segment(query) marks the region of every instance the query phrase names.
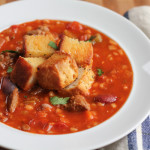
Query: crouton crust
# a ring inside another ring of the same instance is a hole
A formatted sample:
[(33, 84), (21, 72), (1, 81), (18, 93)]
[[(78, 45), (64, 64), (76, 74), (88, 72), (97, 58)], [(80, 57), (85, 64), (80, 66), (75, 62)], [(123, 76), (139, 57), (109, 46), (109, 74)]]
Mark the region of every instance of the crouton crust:
[(89, 66), (85, 68), (79, 68), (78, 78), (71, 84), (65, 88), (61, 91), (59, 91), (65, 94), (68, 94), (73, 95), (78, 94), (89, 95), (89, 91), (95, 79), (95, 75), (90, 66)]
[(42, 64), (38, 67), (38, 69), (37, 76), (39, 85), (43, 88), (51, 90), (56, 90), (64, 88), (70, 84), (77, 78), (78, 74), (78, 68), (76, 63), (74, 59), (68, 54), (61, 52), (55, 52), (53, 55)]
[(36, 82), (36, 78), (37, 66), (43, 62), (44, 62), (45, 59), (43, 58), (24, 58), (20, 56), (15, 65), (11, 74), (11, 79), (13, 83), (14, 83), (22, 89), (26, 91), (30, 89), (35, 83)]
[(92, 43), (83, 41), (79, 41), (78, 39), (74, 39), (66, 36), (62, 36), (62, 39), (60, 43), (60, 51), (70, 54), (76, 61), (78, 66), (80, 67), (80, 66), (84, 67), (91, 64), (92, 63), (93, 55), (93, 48)]
[(27, 57), (43, 57), (47, 58), (53, 54), (55, 50), (56, 49), (54, 49), (50, 46), (48, 45), (50, 41), (56, 42), (55, 38), (50, 32), (49, 34), (43, 35), (25, 35), (24, 38), (24, 56)]

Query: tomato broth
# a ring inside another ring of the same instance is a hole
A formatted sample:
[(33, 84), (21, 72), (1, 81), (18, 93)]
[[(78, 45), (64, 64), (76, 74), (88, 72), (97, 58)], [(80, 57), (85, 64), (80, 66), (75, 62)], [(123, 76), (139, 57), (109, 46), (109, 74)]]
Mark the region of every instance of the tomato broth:
[[(76, 38), (80, 41), (85, 41), (92, 40), (90, 37), (99, 33), (101, 37), (101, 41), (93, 43), (93, 64), (92, 69), (95, 74), (95, 79), (90, 90), (90, 94), (84, 96), (86, 100), (90, 106), (90, 110), (80, 111), (68, 111), (60, 108), (51, 104), (50, 99), (53, 95), (60, 96), (60, 93), (55, 92), (51, 92), (50, 90), (39, 89), (39, 84), (35, 85), (30, 91), (26, 91), (19, 89), (19, 101), (17, 107), (13, 113), (9, 112), (7, 103), (8, 95), (6, 94), (0, 89), (0, 121), (7, 125), (8, 125), (17, 129), (33, 133), (44, 134), (63, 134), (76, 132), (91, 128), (103, 122), (113, 116), (124, 104), (128, 98), (132, 88), (133, 80), (133, 73), (131, 65), (129, 60), (126, 54), (120, 46), (116, 42), (97, 30), (77, 22), (70, 22), (55, 20), (38, 20), (29, 22), (18, 25), (14, 25), (0, 33), (0, 47), (1, 55), (3, 55), (3, 51), (7, 50), (11, 50), (18, 51), (19, 55), (23, 56), (24, 46), (24, 35), (28, 32), (32, 30), (36, 30), (41, 25), (47, 26), (52, 33), (59, 35), (60, 38), (63, 33)], [(11, 61), (9, 56), (5, 53), (6, 56), (0, 56), (0, 77), (2, 81), (4, 76), (9, 77), (13, 68), (18, 57)], [(103, 95), (104, 99), (110, 96), (110, 100), (112, 95), (116, 98), (114, 101), (97, 101), (96, 100), (99, 95)], [(44, 109), (40, 109), (42, 104), (48, 104), (48, 108)], [(59, 48), (60, 39), (58, 39), (56, 43)]]

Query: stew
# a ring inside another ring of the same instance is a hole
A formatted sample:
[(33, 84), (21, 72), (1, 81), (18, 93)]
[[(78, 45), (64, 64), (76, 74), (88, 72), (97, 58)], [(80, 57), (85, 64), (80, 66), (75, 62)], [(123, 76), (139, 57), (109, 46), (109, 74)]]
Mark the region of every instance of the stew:
[(129, 59), (123, 50), (116, 42), (97, 30), (77, 22), (70, 22), (55, 20), (37, 20), (18, 25), (14, 25), (0, 33), (0, 77), (1, 81), (0, 88), (0, 121), (7, 125), (8, 125), (17, 129), (33, 133), (44, 134), (63, 134), (81, 131), (95, 126), (103, 122), (113, 116), (123, 105), (126, 101), (132, 88), (133, 80), (133, 71)]

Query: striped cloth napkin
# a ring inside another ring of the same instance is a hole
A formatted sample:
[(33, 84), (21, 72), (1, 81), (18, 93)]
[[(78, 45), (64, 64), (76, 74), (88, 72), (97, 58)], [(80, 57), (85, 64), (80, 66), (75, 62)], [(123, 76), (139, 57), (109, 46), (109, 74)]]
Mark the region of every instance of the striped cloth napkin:
[(137, 127), (137, 129), (132, 132), (131, 133), (120, 140), (112, 144), (98, 150), (150, 150), (150, 115), (141, 125)]
[[(150, 150), (150, 116), (148, 116), (146, 120), (140, 125), (138, 126), (136, 130), (135, 130), (128, 135), (122, 139), (112, 144), (98, 150)], [(125, 17), (131, 21), (136, 25), (150, 38), (150, 7), (148, 6), (143, 6), (139, 7), (136, 7), (130, 10), (124, 14)]]

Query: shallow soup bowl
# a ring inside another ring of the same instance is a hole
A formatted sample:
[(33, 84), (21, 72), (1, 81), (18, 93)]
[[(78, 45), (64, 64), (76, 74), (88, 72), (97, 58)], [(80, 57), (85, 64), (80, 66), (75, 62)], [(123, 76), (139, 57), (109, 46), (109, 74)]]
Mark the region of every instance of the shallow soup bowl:
[(150, 109), (150, 91), (149, 93), (150, 85), (150, 43), (148, 38), (137, 27), (121, 16), (105, 8), (92, 4), (85, 2), (80, 1), (58, 0), (46, 0), (42, 1), (40, 0), (36, 0), (36, 2), (31, 0), (32, 1), (25, 1), (15, 2), (1, 6), (0, 9), (0, 14), (5, 14), (0, 16), (0, 29), (1, 31), (7, 28), (12, 25), (26, 22), (38, 19), (50, 19), (54, 20), (77, 21), (81, 23), (89, 26), (96, 29), (105, 34), (116, 41), (123, 49), (127, 55), (131, 63), (134, 75), (133, 76), (133, 87), (131, 92), (126, 102), (122, 108), (113, 116), (109, 119), (102, 123), (94, 127), (80, 132), (68, 134), (60, 135), (42, 135), (29, 133), (17, 130), (1, 123), (0, 124), (0, 145), (9, 148), (14, 149), (31, 150), (35, 149), (38, 150), (45, 149), (43, 150), (54, 149), (62, 149), (66, 150), (69, 149), (73, 150), (94, 149), (102, 147), (118, 140), (136, 128), (137, 125), (143, 121), (148, 114)]

